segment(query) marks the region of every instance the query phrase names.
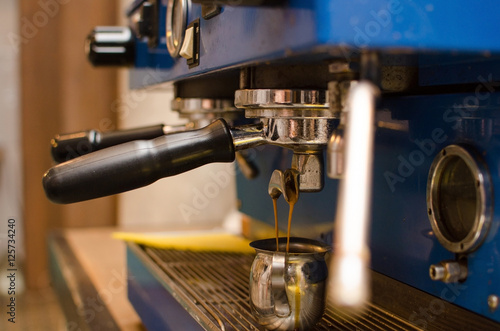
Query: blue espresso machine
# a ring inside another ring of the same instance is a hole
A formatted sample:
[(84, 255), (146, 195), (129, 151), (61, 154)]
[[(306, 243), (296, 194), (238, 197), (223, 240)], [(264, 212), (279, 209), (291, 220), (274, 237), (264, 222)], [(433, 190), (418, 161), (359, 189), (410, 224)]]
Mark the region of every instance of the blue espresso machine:
[[(301, 195), (294, 209), (293, 235), (324, 241), (340, 251), (350, 244), (341, 231), (362, 232), (357, 239), (368, 243), (371, 299), (365, 310), (346, 311), (330, 302), (323, 321), (316, 329), (347, 330), (484, 330), (500, 328), (500, 269), (499, 200), (494, 196), (500, 185), (500, 3), (496, 1), (370, 0), (135, 0), (128, 9), (129, 27), (97, 27), (88, 38), (87, 51), (94, 65), (129, 65), (132, 87), (139, 88), (172, 81), (176, 89), (173, 107), (192, 116), (186, 100), (211, 100), (210, 109), (202, 108), (200, 119), (226, 118), (240, 159), (236, 173), (239, 208), (252, 224), (275, 226), (268, 186), (274, 170), (298, 169)], [(189, 258), (173, 253), (130, 244), (127, 254), (130, 300), (149, 330), (261, 330), (246, 310), (248, 305), (244, 285), (231, 285), (231, 278), (246, 283), (252, 256), (224, 256), (219, 263), (215, 254), (193, 255), (191, 263), (212, 263), (216, 268), (235, 269), (235, 275), (206, 276), (222, 286), (196, 284), (197, 272), (183, 271), (174, 264)], [(73, 198), (51, 198), (67, 203), (123, 191), (151, 183), (155, 179)], [(340, 230), (336, 223), (345, 208), (367, 212), (366, 223), (345, 219)], [(213, 161), (230, 161), (222, 156), (194, 163), (164, 177)], [(203, 150), (217, 149), (227, 143), (221, 138)], [(353, 186), (359, 199), (338, 197), (348, 194)], [(280, 201), (278, 214), (286, 215), (289, 207)], [(369, 104), (358, 112), (357, 97)], [(360, 87), (368, 85), (376, 91), (365, 95)], [(144, 176), (144, 170), (133, 170), (131, 176)], [(367, 131), (356, 125), (367, 120)], [(230, 291), (240, 293), (231, 300)], [(354, 142), (363, 135), (361, 146)], [(368, 173), (364, 181), (355, 181)], [(332, 278), (337, 270), (328, 270)]]

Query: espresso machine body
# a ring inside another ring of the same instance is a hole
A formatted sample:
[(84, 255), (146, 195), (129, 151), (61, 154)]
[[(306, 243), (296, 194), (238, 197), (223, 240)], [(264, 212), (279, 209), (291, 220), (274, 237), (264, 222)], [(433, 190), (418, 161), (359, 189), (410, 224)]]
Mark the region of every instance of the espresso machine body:
[[(373, 52), (377, 54), (378, 75), (373, 75), (381, 91), (376, 108), (372, 175), (369, 231), (370, 269), (390, 280), (382, 292), (374, 290), (372, 294), (407, 309), (398, 312), (413, 328), (434, 329), (441, 318), (458, 319), (463, 311), (470, 313), (465, 320), (484, 329), (500, 325), (500, 311), (497, 307), (500, 294), (499, 208), (495, 193), (500, 184), (500, 112), (500, 18), (500, 3), (494, 2), (401, 0), (349, 1), (333, 0), (243, 1), (165, 0), (151, 1), (135, 0), (128, 9), (132, 44), (128, 51), (132, 87), (139, 88), (167, 82), (175, 82), (177, 98), (233, 98), (237, 89), (272, 89), (329, 90), (331, 104), (331, 81), (357, 80), (371, 75), (363, 72), (362, 54)], [(294, 149), (272, 144), (245, 150), (246, 156), (258, 169), (259, 175), (250, 180), (238, 166), (236, 172), (239, 209), (248, 219), (274, 226), (272, 203), (267, 191), (270, 176), (275, 169), (286, 169), (293, 161)], [(336, 248), (334, 224), (340, 180), (325, 178), (323, 187), (314, 193), (304, 192), (296, 204), (292, 230), (293, 234), (323, 241)], [(168, 286), (151, 273), (134, 251), (129, 249), (130, 299), (147, 326), (175, 328), (179, 320), (166, 321), (151, 312), (163, 308), (190, 320), (193, 327), (199, 324), (171, 298), (162, 297), (158, 288)], [(394, 297), (389, 294), (398, 283), (409, 287), (404, 297)], [(278, 215), (287, 215), (288, 205), (279, 202)], [(326, 144), (316, 153), (329, 161)], [(333, 115), (329, 120), (336, 127), (342, 118)], [(95, 63), (100, 65), (97, 53)], [(419, 301), (422, 294), (427, 300)]]

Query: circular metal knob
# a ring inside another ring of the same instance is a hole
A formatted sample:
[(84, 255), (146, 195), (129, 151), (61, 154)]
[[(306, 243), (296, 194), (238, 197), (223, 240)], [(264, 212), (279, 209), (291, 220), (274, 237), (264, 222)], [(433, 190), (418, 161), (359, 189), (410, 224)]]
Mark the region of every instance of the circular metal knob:
[(130, 28), (124, 27), (107, 26), (105, 27), (96, 27), (89, 35), (86, 40), (85, 51), (90, 62), (95, 66), (129, 66), (134, 64), (135, 60), (135, 38)]

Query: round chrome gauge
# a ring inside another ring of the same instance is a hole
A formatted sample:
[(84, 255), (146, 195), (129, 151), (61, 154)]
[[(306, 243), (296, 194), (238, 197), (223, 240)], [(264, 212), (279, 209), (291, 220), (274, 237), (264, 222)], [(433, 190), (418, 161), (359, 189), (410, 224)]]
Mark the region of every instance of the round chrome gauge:
[(168, 0), (166, 16), (166, 40), (167, 48), (171, 56), (175, 58), (179, 56), (179, 52), (181, 48), (183, 41), (186, 28), (187, 14), (190, 0)]
[(492, 217), (492, 188), (489, 174), (484, 163), (480, 160), (478, 155), (461, 146), (451, 145), (444, 148), (435, 158), (430, 169), (427, 186), (427, 201), (428, 215), (434, 233), (441, 244), (450, 251), (456, 253), (463, 253), (470, 252), (478, 248), (486, 236)]

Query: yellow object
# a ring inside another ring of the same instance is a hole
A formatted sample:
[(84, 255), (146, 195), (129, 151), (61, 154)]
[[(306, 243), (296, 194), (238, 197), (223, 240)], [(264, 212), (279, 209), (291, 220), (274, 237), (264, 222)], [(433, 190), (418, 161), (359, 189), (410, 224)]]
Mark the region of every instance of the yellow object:
[(119, 239), (157, 248), (166, 249), (186, 250), (195, 251), (212, 251), (223, 252), (246, 253), (254, 253), (255, 251), (249, 245), (250, 241), (239, 236), (225, 233), (204, 233), (196, 232), (191, 234), (186, 232), (180, 233), (139, 233), (117, 232), (111, 236), (115, 239)]

